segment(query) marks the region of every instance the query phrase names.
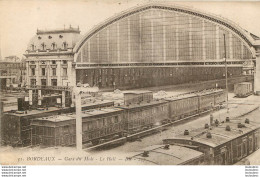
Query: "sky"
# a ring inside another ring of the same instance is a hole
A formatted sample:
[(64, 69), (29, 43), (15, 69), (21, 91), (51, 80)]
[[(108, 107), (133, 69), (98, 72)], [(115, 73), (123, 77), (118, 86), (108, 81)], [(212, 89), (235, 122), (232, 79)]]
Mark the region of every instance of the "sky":
[[(12, 55), (17, 55), (18, 57), (22, 57), (30, 40), (36, 33), (36, 29), (54, 29), (72, 26), (73, 27), (79, 27), (82, 35), (86, 34), (92, 28), (106, 19), (132, 7), (149, 2), (154, 2), (151, 0), (105, 0), (101, 1), (95, 0), (0, 0), (0, 40), (1, 54), (2, 58)], [(222, 16), (238, 24), (243, 28), (250, 32), (260, 36), (260, 1), (242, 2), (192, 2), (168, 1), (166, 2), (192, 8)], [(158, 2), (164, 2), (163, 0)]]

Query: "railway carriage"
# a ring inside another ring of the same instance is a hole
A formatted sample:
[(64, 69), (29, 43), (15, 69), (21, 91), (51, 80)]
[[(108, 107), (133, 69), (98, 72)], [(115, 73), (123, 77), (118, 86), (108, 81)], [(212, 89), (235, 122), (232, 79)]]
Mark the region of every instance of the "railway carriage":
[(123, 110), (119, 108), (106, 108), (106, 109), (86, 111), (82, 113), (82, 133), (83, 143), (92, 142), (93, 146), (94, 145), (101, 143), (102, 141), (106, 141), (106, 139), (112, 139), (114, 138), (123, 136), (124, 130), (124, 119)]
[(190, 148), (203, 153), (204, 155), (204, 163), (208, 165), (228, 165), (233, 164), (244, 158), (259, 149), (259, 135), (260, 128), (259, 124), (252, 123), (243, 119), (229, 119), (220, 126), (215, 125), (208, 128), (204, 128), (196, 129), (191, 131), (185, 130), (185, 134), (176, 135), (176, 137), (165, 139), (163, 140), (164, 144), (178, 145), (182, 147)]
[(202, 112), (210, 109), (213, 108), (215, 102), (214, 95), (215, 97), (215, 92), (210, 90), (208, 91), (209, 90), (198, 93), (199, 100), (198, 107), (199, 112)]
[(181, 95), (177, 97), (169, 98), (165, 99), (169, 102), (169, 118), (172, 120), (177, 120), (182, 118), (185, 116), (195, 114), (198, 112), (198, 96), (195, 94), (184, 94), (186, 95)]
[(6, 144), (14, 146), (25, 146), (30, 145), (31, 139), (31, 122), (32, 120), (40, 117), (44, 117), (53, 115), (57, 115), (63, 113), (68, 113), (72, 111), (72, 108), (67, 108), (61, 109), (54, 107), (49, 107), (48, 110), (30, 110), (25, 112), (19, 111), (14, 111), (6, 112), (2, 117), (2, 121), (3, 143)]
[(152, 127), (158, 125), (160, 125), (169, 119), (168, 110), (168, 102), (163, 100), (159, 100), (150, 102), (145, 102), (138, 104), (133, 104), (126, 106), (121, 106), (120, 108), (124, 109), (125, 121), (125, 130), (130, 134), (138, 132)]
[(234, 85), (234, 92), (236, 97), (242, 97), (240, 98), (246, 97), (252, 94), (253, 92), (252, 83), (250, 82), (241, 82), (243, 83), (238, 83)]
[[(104, 141), (122, 136), (124, 132), (124, 127), (123, 110), (118, 108), (106, 108), (104, 109), (99, 109), (84, 111), (82, 114), (82, 139), (83, 143), (91, 143), (94, 145), (98, 144)], [(76, 144), (76, 121), (75, 114), (65, 114), (67, 115), (62, 115), (40, 118), (36, 119), (32, 121), (32, 145), (51, 146), (72, 146)]]
[(214, 97), (214, 105), (215, 107), (220, 104), (226, 101), (226, 94), (224, 90), (220, 89), (221, 90), (216, 90), (214, 94), (215, 94)]

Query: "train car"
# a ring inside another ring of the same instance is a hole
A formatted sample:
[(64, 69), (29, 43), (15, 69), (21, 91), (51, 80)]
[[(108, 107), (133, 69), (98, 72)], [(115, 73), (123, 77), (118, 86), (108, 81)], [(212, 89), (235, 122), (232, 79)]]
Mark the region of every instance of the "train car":
[(243, 83), (238, 83), (234, 85), (234, 92), (236, 97), (238, 97), (243, 98), (248, 96), (252, 94), (253, 92), (252, 83), (250, 82), (241, 82)]
[(47, 109), (32, 110), (24, 111), (13, 111), (5, 112), (1, 118), (2, 120), (2, 127), (3, 143), (7, 145), (18, 146), (26, 146), (30, 145), (31, 139), (31, 124), (30, 126), (31, 120), (32, 120), (36, 118), (49, 116), (52, 115), (57, 115), (59, 114), (72, 112), (72, 108), (63, 108), (63, 109), (55, 107), (50, 107)]
[(98, 144), (107, 140), (120, 137), (123, 136), (124, 130), (124, 117), (123, 110), (119, 108), (104, 108), (106, 109), (92, 110), (83, 112), (82, 115), (83, 139), (83, 143), (91, 142), (94, 145)]
[[(83, 143), (92, 143), (93, 146), (111, 139), (120, 137), (124, 134), (124, 129), (123, 110), (118, 108), (105, 108), (103, 109), (97, 109), (85, 111), (82, 112), (82, 139)], [(37, 145), (50, 147), (51, 146), (72, 146), (76, 144), (76, 114), (66, 114), (68, 115), (51, 116), (49, 117), (39, 118), (32, 121), (32, 144)]]
[(191, 93), (193, 94), (188, 94), (180, 95), (175, 97), (169, 98), (164, 99), (167, 100), (169, 105), (169, 118), (174, 121), (175, 120), (177, 120), (189, 115), (196, 114), (198, 111), (199, 98), (198, 98), (197, 94)]
[(219, 89), (214, 91), (215, 92), (214, 95), (214, 105), (215, 107), (219, 105), (220, 104), (221, 104), (226, 101), (226, 94), (224, 90), (223, 89)]
[(122, 106), (119, 107), (123, 109), (124, 109), (125, 121), (125, 130), (130, 134), (145, 130), (157, 125), (160, 125), (164, 123), (169, 120), (168, 109), (168, 102), (163, 100), (154, 100), (156, 101), (148, 102), (143, 102), (139, 104), (134, 104)]
[(70, 113), (70, 114), (55, 115), (53, 116), (38, 118), (31, 121), (31, 145), (35, 146), (39, 145), (47, 147), (58, 146), (70, 146), (75, 144), (76, 142), (76, 137), (75, 114)]
[[(57, 107), (46, 107), (44, 108), (38, 108), (33, 110), (19, 111), (14, 111), (4, 112), (3, 116), (2, 117), (2, 126), (3, 136), (6, 138), (3, 138), (4, 144), (6, 144), (14, 146), (26, 146), (31, 144), (31, 121), (37, 118), (45, 117), (53, 115), (56, 115), (75, 112), (75, 107), (67, 107), (63, 108)], [(114, 102), (103, 100), (104, 101), (100, 100), (99, 101), (91, 102), (86, 103), (82, 105), (82, 110), (97, 109), (99, 109), (105, 107), (109, 107), (114, 105)]]
[(154, 145), (150, 146), (133, 153), (128, 159), (135, 162), (135, 164), (142, 165), (204, 165), (204, 155), (202, 152), (185, 147), (174, 145)]
[(114, 106), (114, 102), (113, 101), (105, 100), (93, 100), (91, 101), (83, 101), (82, 107), (82, 111), (88, 110), (91, 109), (97, 109), (101, 108), (110, 107)]
[(204, 153), (204, 163), (210, 165), (228, 165), (233, 164), (237, 162), (243, 158), (247, 156), (258, 149), (259, 149), (260, 125), (254, 123), (250, 123), (250, 120), (244, 118), (239, 120), (237, 119), (227, 119), (225, 123), (221, 123), (221, 126), (217, 124), (208, 128), (195, 129), (191, 131), (185, 130), (184, 133), (172, 138), (164, 139), (163, 142), (165, 144), (178, 145), (196, 150)]
[(153, 99), (153, 92), (151, 91), (135, 90), (130, 91), (124, 92), (124, 104), (127, 105), (132, 104), (136, 104), (140, 102), (145, 102), (154, 100)]
[(215, 99), (215, 92), (212, 90), (205, 90), (207, 91), (203, 91), (199, 93), (198, 94), (199, 100), (198, 104), (198, 108), (199, 112), (202, 112), (213, 108), (214, 107)]

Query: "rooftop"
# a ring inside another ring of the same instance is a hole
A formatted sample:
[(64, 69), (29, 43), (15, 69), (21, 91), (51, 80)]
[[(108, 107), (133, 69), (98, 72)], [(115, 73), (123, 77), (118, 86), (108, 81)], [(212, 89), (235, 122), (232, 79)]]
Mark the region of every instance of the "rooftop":
[(96, 109), (84, 111), (82, 113), (82, 117), (85, 118), (89, 118), (93, 116), (101, 115), (109, 113), (114, 113), (120, 111), (122, 111), (122, 109), (118, 108), (104, 108), (102, 109)]
[(164, 99), (169, 101), (173, 100), (177, 100), (185, 98), (195, 97), (199, 95), (203, 95), (215, 93), (224, 91), (222, 90), (224, 89), (212, 89), (210, 90), (206, 90), (197, 92), (187, 93), (182, 94), (175, 96), (167, 98)]
[(128, 91), (124, 91), (124, 94), (137, 94), (150, 93), (154, 93), (152, 91), (146, 90), (132, 90)]
[[(163, 145), (154, 145), (141, 150), (140, 151), (142, 152), (137, 153), (130, 158), (134, 159), (139, 160), (145, 165), (155, 165), (153, 164), (160, 165), (181, 165), (186, 163), (190, 160), (192, 159), (201, 157), (204, 153), (188, 148), (174, 145), (170, 145), (169, 148), (165, 148), (165, 146)], [(148, 154), (147, 156), (143, 156), (145, 151), (149, 153)]]
[(24, 117), (28, 116), (33, 115), (44, 113), (48, 113), (49, 112), (62, 110), (67, 109), (71, 109), (67, 107), (67, 108), (50, 107), (49, 107), (48, 106), (48, 110), (44, 109), (40, 109), (28, 110), (26, 115), (24, 111), (17, 111), (17, 110), (5, 112), (5, 115), (14, 115), (20, 117)]
[(118, 106), (118, 107), (126, 109), (137, 108), (148, 106), (156, 105), (157, 104), (165, 103), (168, 101), (162, 100), (152, 100), (154, 101), (147, 102), (145, 101), (139, 103), (141, 104), (134, 104), (126, 105)]
[(86, 101), (85, 104), (83, 101), (82, 107), (88, 107), (98, 105), (109, 103), (113, 103), (113, 101), (107, 100), (97, 100), (90, 102)]
[(60, 115), (57, 115), (45, 117), (34, 119), (37, 120), (43, 121), (46, 120), (44, 121), (57, 122), (66, 121), (70, 120), (74, 120), (75, 118), (75, 114), (64, 114)]
[[(100, 115), (106, 114), (108, 113), (112, 113), (120, 111), (122, 111), (122, 109), (118, 108), (104, 108), (102, 109), (95, 109), (86, 111), (82, 111), (82, 118), (85, 120), (92, 120), (96, 118), (95, 116)], [(76, 114), (74, 113), (67, 113), (69, 114), (64, 114), (60, 115), (50, 116), (46, 117), (38, 118), (34, 120), (35, 122), (40, 121), (57, 122), (62, 122), (71, 120), (75, 120), (76, 118)]]
[(66, 27), (59, 29), (45, 30), (41, 30), (37, 29), (37, 33), (36, 34), (38, 35), (43, 34), (47, 34), (62, 33), (80, 33), (79, 26), (78, 28), (74, 28), (70, 26), (69, 28), (64, 28)]
[(71, 53), (74, 47), (81, 37), (79, 28), (74, 28), (70, 26), (69, 28), (50, 30), (39, 30), (37, 29), (36, 35), (34, 35), (28, 44), (25, 56), (46, 55), (48, 55), (67, 54)]
[[(191, 142), (196, 142), (212, 147), (216, 147), (227, 142), (244, 135), (252, 131), (260, 128), (260, 124), (255, 124), (255, 122), (249, 122), (249, 124), (245, 123), (245, 118), (239, 118), (241, 119), (235, 118), (237, 119), (231, 119), (230, 122), (223, 122), (221, 123), (217, 126), (213, 126), (208, 129), (202, 128), (196, 129), (189, 132), (189, 135), (180, 134), (176, 135), (176, 137), (165, 139), (166, 140), (187, 140)], [(238, 128), (238, 123), (245, 125), (243, 128)], [(210, 133), (212, 137), (211, 138), (207, 138), (207, 133)], [(230, 127), (230, 131), (227, 131), (226, 128), (228, 126)]]

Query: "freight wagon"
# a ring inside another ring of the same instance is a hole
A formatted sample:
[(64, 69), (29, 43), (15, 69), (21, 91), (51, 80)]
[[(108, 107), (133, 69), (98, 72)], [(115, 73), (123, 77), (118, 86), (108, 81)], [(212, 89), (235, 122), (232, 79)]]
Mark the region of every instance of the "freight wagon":
[(167, 98), (166, 100), (168, 101), (169, 107), (169, 113), (170, 117), (169, 118), (173, 120), (177, 120), (182, 118), (186, 116), (198, 113), (199, 109), (198, 111), (199, 98), (197, 94), (193, 93), (191, 94), (180, 95), (172, 98)]
[(208, 90), (200, 92), (180, 95), (171, 98), (167, 98), (164, 100), (167, 100), (169, 105), (169, 118), (174, 121), (175, 120), (181, 119), (187, 116), (191, 115), (212, 109), (216, 107), (221, 103), (225, 102), (225, 95), (224, 90), (220, 89), (216, 89), (218, 90)]
[(252, 94), (253, 92), (252, 83), (250, 82), (241, 82), (243, 83), (238, 83), (234, 85), (234, 92), (236, 97), (246, 97)]
[(23, 146), (30, 145), (31, 139), (31, 120), (35, 119), (36, 118), (49, 116), (53, 115), (57, 115), (63, 113), (67, 113), (72, 112), (72, 108), (66, 108), (62, 109), (54, 107), (50, 107), (47, 109), (34, 110), (22, 111), (13, 111), (5, 112), (1, 119), (2, 119), (2, 136), (3, 136), (2, 140), (4, 144), (15, 146)]
[[(68, 114), (66, 115), (62, 115), (40, 118), (33, 120), (31, 124), (32, 128), (32, 145), (38, 145), (50, 147), (53, 146), (70, 146), (75, 145), (76, 141), (76, 118), (75, 114)], [(88, 143), (90, 142), (94, 145), (111, 138), (116, 137), (121, 137), (124, 132), (123, 125), (123, 110), (118, 108), (103, 108), (105, 109), (100, 109), (85, 111), (82, 114), (82, 139), (83, 143)]]
[(164, 121), (169, 119), (169, 113), (168, 108), (169, 110), (168, 102), (163, 100), (156, 100), (154, 101), (142, 102), (138, 104), (133, 104), (119, 107), (123, 109), (124, 109), (125, 127), (126, 132), (129, 134), (135, 133), (144, 130), (151, 128), (154, 126), (162, 124)]

